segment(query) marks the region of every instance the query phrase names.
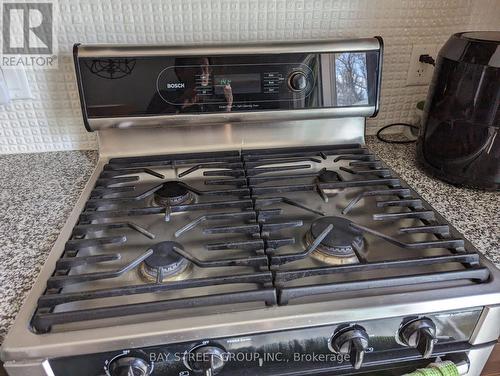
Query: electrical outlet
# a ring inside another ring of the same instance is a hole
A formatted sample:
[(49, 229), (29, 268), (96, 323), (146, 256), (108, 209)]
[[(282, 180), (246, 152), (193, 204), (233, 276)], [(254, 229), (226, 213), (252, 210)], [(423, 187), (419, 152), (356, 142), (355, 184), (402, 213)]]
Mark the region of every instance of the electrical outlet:
[(419, 61), (420, 56), (426, 54), (432, 56), (435, 60), (437, 56), (437, 45), (413, 45), (409, 68), (408, 71), (406, 86), (424, 85), (428, 85), (431, 81), (434, 69), (433, 65), (427, 63), (423, 63)]

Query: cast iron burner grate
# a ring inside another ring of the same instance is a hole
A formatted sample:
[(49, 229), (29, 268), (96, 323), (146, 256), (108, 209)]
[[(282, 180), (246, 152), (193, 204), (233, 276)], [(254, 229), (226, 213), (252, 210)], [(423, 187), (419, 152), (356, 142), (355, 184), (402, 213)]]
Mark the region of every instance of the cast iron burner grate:
[[(31, 324), (37, 333), (46, 333), (55, 325), (183, 309), (259, 302), (268, 306), (283, 305), (298, 298), (365, 290), (371, 293), (380, 288), (457, 281), (472, 283), (486, 283), (489, 279), (489, 271), (481, 262), (479, 254), (450, 226), (367, 149), (358, 145), (339, 145), (171, 155), (111, 159), (101, 173), (53, 274), (47, 281), (47, 289), (39, 299)], [(148, 243), (157, 237), (146, 224), (157, 218), (169, 221), (171, 213), (184, 213), (189, 220), (181, 227), (175, 227), (172, 237), (187, 245), (194, 228), (211, 221), (231, 221), (230, 225), (210, 225), (201, 231), (204, 237), (223, 236), (223, 241), (204, 244), (206, 258), (197, 258), (179, 243), (171, 241), (158, 241), (130, 262), (115, 269), (105, 267), (107, 262), (120, 262), (121, 252), (110, 252), (108, 247), (127, 246), (130, 251), (128, 235), (140, 233)], [(142, 173), (164, 180), (158, 169), (182, 170), (176, 178), (190, 177), (192, 172), (203, 169), (204, 183), (209, 189), (200, 190), (182, 181), (166, 181), (133, 196)], [(391, 236), (342, 217), (360, 211), (359, 201), (376, 197), (375, 207), (383, 211), (371, 214), (371, 221), (389, 223), (402, 237)], [(412, 257), (368, 261), (363, 255), (367, 236), (378, 238), (404, 251), (419, 252)], [(290, 208), (305, 216), (318, 218), (312, 223), (305, 249), (297, 253), (279, 253), (280, 249), (297, 243), (295, 238), (282, 235), (281, 231), (293, 232), (303, 226), (303, 218), (288, 218), (284, 213)], [(327, 192), (341, 190), (351, 201), (333, 217), (321, 211), (322, 205), (336, 205), (327, 201)], [(141, 284), (104, 284), (105, 288), (78, 288), (79, 284), (95, 281), (120, 281), (122, 276), (133, 272), (146, 276)], [(399, 274), (358, 280), (329, 281), (326, 277), (342, 274), (360, 276), (377, 270), (394, 271)], [(158, 299), (132, 304), (123, 299), (124, 304), (99, 305), (100, 299), (143, 295), (155, 295)], [(225, 274), (200, 277), (194, 273), (186, 275), (190, 268), (224, 270)], [(332, 266), (325, 257), (356, 257), (358, 262)], [(314, 258), (323, 255), (321, 266), (294, 267), (295, 263)], [(215, 294), (183, 294), (207, 286), (223, 286)], [(59, 309), (68, 303), (92, 301), (91, 309)], [(433, 265), (448, 266), (443, 270), (439, 269), (410, 275), (406, 270), (413, 268), (424, 270)], [(406, 241), (403, 236), (412, 234), (429, 234), (425, 241)], [(299, 197), (319, 194), (317, 205), (305, 204)], [(330, 164), (318, 171), (311, 171), (313, 165), (322, 167), (333, 160), (334, 164), (340, 161), (345, 165), (333, 170)], [(162, 205), (137, 207), (137, 203), (146, 205), (152, 194)], [(161, 294), (181, 290), (181, 298), (165, 299)], [(324, 283), (306, 284), (310, 277), (325, 277)], [(435, 248), (446, 249), (448, 254), (433, 254), (426, 251)], [(235, 257), (230, 254), (235, 250), (249, 253), (245, 257)], [(119, 231), (118, 235), (99, 237), (100, 232)], [(87, 266), (98, 266), (98, 272), (85, 272)], [(148, 218), (148, 222), (136, 224), (134, 218)], [(212, 252), (226, 252), (226, 256), (214, 257)], [(201, 196), (199, 201), (190, 200), (193, 195)], [(218, 189), (222, 185), (234, 186), (229, 189)]]

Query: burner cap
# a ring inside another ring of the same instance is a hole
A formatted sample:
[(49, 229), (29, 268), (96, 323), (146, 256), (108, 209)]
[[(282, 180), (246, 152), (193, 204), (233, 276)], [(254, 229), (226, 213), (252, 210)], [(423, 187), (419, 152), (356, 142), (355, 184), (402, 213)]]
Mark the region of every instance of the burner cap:
[(166, 205), (164, 206), (174, 205), (192, 201), (193, 197), (191, 193), (184, 185), (177, 181), (168, 181), (163, 183), (161, 188), (155, 192), (155, 202), (160, 205)]
[(319, 174), (319, 179), (321, 182), (328, 183), (339, 182), (340, 180), (339, 174), (335, 171), (324, 169)]
[(166, 241), (152, 245), (153, 254), (144, 260), (143, 264), (141, 266), (141, 274), (147, 279), (157, 281), (161, 274), (161, 281), (166, 281), (170, 280), (183, 279), (191, 264), (189, 261), (174, 251), (173, 247), (183, 249), (181, 244), (171, 241)]
[(312, 223), (308, 236), (308, 243), (311, 244), (330, 224), (334, 226), (329, 234), (323, 239), (317, 249), (313, 252), (313, 256), (327, 263), (331, 264), (348, 263), (357, 262), (355, 250), (360, 250), (363, 245), (363, 238), (362, 234), (359, 230), (353, 229), (350, 225), (351, 221), (344, 218), (331, 216), (332, 217), (323, 217), (316, 220)]

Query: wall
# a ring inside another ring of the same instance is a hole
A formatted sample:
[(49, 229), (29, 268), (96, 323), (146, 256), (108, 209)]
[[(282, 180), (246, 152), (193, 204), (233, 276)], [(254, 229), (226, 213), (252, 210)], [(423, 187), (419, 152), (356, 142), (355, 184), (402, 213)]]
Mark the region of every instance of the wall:
[(405, 87), (412, 43), (442, 45), (452, 33), (469, 29), (485, 29), (500, 28), (500, 0), (445, 0), (441, 1), (421, 0), (181, 0), (170, 1), (150, 0), (141, 1), (133, 0), (114, 1), (108, 0), (59, 0), (60, 17), (57, 34), (60, 58), (58, 71), (29, 71), (28, 77), (34, 96), (33, 100), (17, 101), (0, 107), (0, 153), (32, 152), (74, 149), (92, 149), (97, 147), (95, 135), (85, 131), (82, 122), (71, 56), (72, 43), (110, 43), (191, 44), (212, 42), (235, 43), (247, 41), (271, 41), (361, 37), (381, 35), (386, 41), (381, 110), (377, 118), (368, 121), (368, 132), (373, 133), (378, 127), (391, 122), (412, 121), (414, 104), (425, 97), (427, 88), (423, 86)]

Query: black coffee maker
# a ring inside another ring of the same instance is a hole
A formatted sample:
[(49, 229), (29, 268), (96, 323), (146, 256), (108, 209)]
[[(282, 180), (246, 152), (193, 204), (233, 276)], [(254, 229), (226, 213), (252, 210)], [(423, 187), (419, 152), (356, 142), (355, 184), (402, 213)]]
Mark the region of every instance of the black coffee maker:
[(500, 32), (492, 31), (468, 32), (454, 34), (441, 49), (436, 60), (436, 67), (424, 110), (423, 120), (417, 143), (417, 157), (421, 165), (434, 176), (453, 184), (496, 190), (500, 189)]

